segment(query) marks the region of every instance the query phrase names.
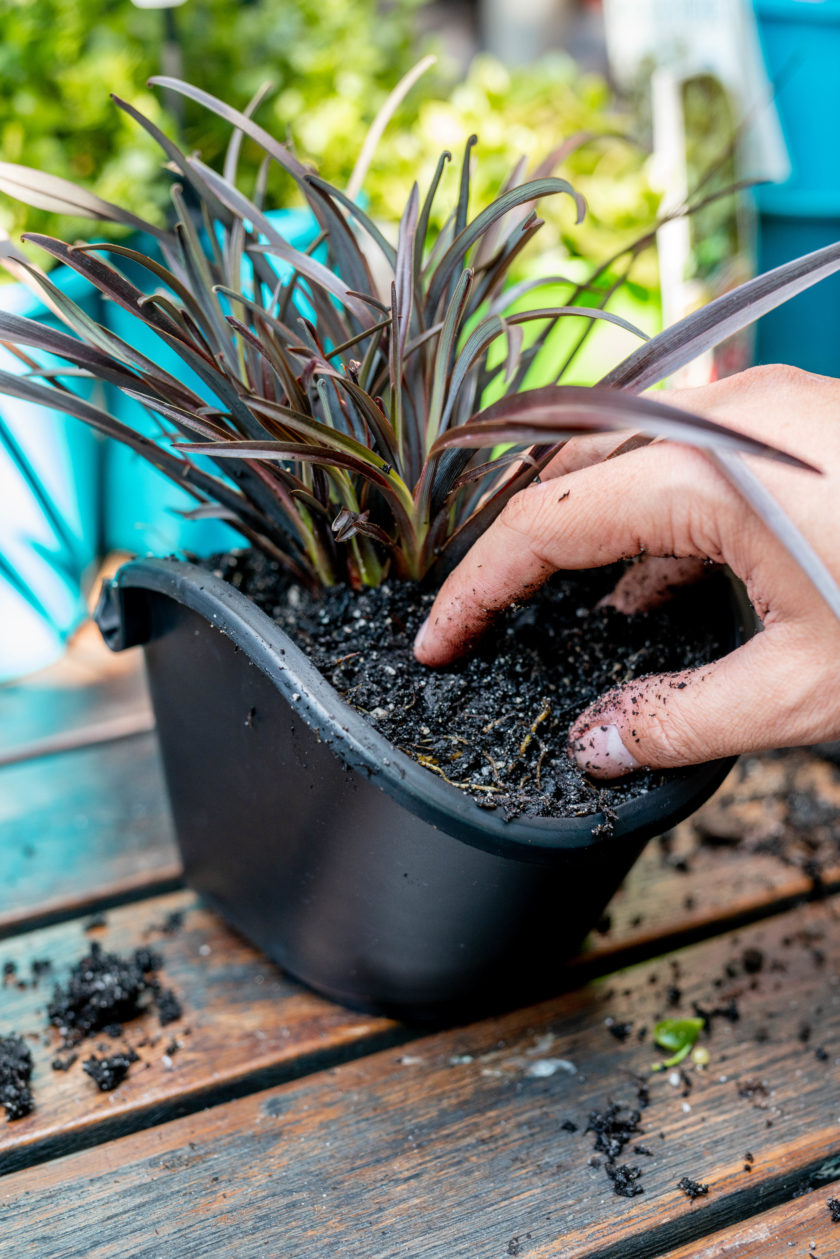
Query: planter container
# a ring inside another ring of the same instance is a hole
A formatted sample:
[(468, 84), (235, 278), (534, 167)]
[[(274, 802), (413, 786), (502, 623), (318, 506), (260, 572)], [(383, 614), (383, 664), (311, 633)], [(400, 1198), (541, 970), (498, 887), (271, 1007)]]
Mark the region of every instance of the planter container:
[[(791, 176), (781, 184), (759, 186), (755, 191), (759, 214), (759, 273), (840, 239), (840, 140), (836, 124), (840, 109), (840, 0), (753, 0), (763, 52), (791, 163)], [(834, 277), (763, 317), (758, 324), (757, 357), (759, 362), (786, 362), (821, 374), (840, 374), (840, 279)]]
[[(82, 586), (99, 551), (99, 478), (101, 445), (97, 435), (76, 419), (18, 399), (4, 398), (0, 407), (0, 683), (48, 665), (63, 652), (65, 640), (87, 614)], [(24, 284), (0, 286), (0, 308), (57, 327), (64, 328)], [(49, 277), (92, 316), (99, 318), (99, 295), (80, 275), (59, 267)], [(22, 374), (25, 366), (9, 351), (0, 346), (0, 368)], [(67, 383), (75, 391), (89, 397), (96, 387), (68, 376)], [(33, 350), (29, 353), (40, 362), (57, 366), (60, 360)]]
[[(507, 823), (399, 752), (344, 702), (282, 630), (240, 592), (199, 568), (172, 560), (148, 559), (130, 562), (103, 588), (96, 621), (113, 650), (143, 643), (170, 800), (188, 881), (226, 918), (291, 974), (341, 1003), (413, 1021), (458, 1019), (548, 994), (562, 986), (562, 961), (581, 943), (649, 838), (688, 815), (715, 790), (733, 763), (729, 759), (674, 773), (663, 787), (620, 806), (613, 835), (592, 834), (603, 816), (561, 820), (521, 818)], [(749, 605), (724, 581), (718, 607), (732, 645), (749, 633)]]
[[(787, 363), (805, 370), (831, 376), (840, 376), (840, 277), (833, 276), (764, 316), (758, 323), (756, 359), (760, 363)], [(772, 213), (767, 209), (761, 213), (759, 225), (759, 269), (760, 273), (827, 245), (840, 241), (840, 187), (838, 187), (835, 213)]]

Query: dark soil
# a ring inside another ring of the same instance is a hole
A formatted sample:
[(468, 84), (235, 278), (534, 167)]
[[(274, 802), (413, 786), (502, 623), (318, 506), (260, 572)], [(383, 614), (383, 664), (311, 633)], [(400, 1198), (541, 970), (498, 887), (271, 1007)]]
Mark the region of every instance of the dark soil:
[(500, 809), (504, 816), (585, 816), (602, 810), (608, 818), (617, 805), (663, 782), (663, 772), (641, 772), (607, 789), (583, 777), (566, 755), (570, 727), (576, 716), (612, 687), (649, 675), (702, 665), (721, 653), (723, 631), (709, 610), (717, 605), (718, 583), (705, 583), (651, 613), (629, 617), (596, 604), (616, 582), (616, 567), (585, 574), (558, 574), (526, 605), (515, 605), (500, 617), (469, 658), (445, 670), (430, 670), (414, 660), (412, 642), (435, 597), (410, 583), (387, 583), (377, 589), (355, 592), (345, 587), (330, 588), (317, 597), (287, 581), (274, 563), (252, 550), (219, 556), (208, 562), (213, 571), (247, 594), (295, 640), (339, 693), (390, 741), (429, 770), (466, 791), (484, 807)]
[(154, 998), (160, 1023), (162, 1027), (180, 1019), (182, 1015), (182, 1008), (179, 1001), (171, 989), (155, 991)]
[(6, 1037), (0, 1037), (0, 1104), (4, 1107), (7, 1121), (11, 1121), (27, 1115), (33, 1108), (33, 1100), (30, 1086), (33, 1064), (31, 1053), (21, 1037), (14, 1034)]
[(162, 990), (155, 974), (162, 965), (160, 957), (146, 948), (137, 949), (126, 957), (104, 951), (99, 943), (93, 942), (89, 953), (72, 967), (66, 986), (56, 985), (52, 999), (47, 1008), (48, 1020), (60, 1030), (65, 1047), (70, 1047), (98, 1031), (119, 1035), (123, 1023), (137, 1017), (154, 1004), (157, 1008), (162, 1026), (180, 1017), (181, 1007), (171, 990)]
[(115, 1089), (123, 1082), (132, 1064), (140, 1059), (138, 1054), (132, 1050), (128, 1050), (100, 1058), (92, 1055), (82, 1063), (83, 1070), (93, 1079), (100, 1091), (111, 1091)]
[(698, 1182), (685, 1176), (678, 1183), (678, 1188), (692, 1201), (699, 1197), (708, 1195), (709, 1190), (709, 1185), (704, 1183)]
[[(611, 1101), (604, 1111), (594, 1111), (590, 1113), (585, 1133), (595, 1133), (594, 1149), (607, 1157), (604, 1169), (611, 1182), (614, 1194), (624, 1197), (635, 1197), (645, 1191), (639, 1183), (642, 1173), (640, 1168), (624, 1164), (618, 1165), (617, 1161), (627, 1145), (639, 1135), (641, 1128), (641, 1111), (636, 1109), (623, 1113), (623, 1107)], [(595, 1165), (595, 1160), (589, 1160)]]

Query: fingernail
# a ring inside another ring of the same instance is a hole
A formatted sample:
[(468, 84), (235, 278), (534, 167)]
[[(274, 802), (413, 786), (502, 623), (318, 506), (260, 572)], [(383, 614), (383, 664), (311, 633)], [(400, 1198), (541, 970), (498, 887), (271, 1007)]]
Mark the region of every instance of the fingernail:
[(421, 648), (424, 639), (428, 630), (430, 618), (427, 616), (420, 627), (415, 638), (413, 646), (414, 653), (417, 654)]
[(640, 768), (640, 764), (627, 748), (622, 740), (617, 726), (613, 724), (592, 727), (573, 741), (573, 749), (574, 759), (580, 769), (607, 777), (622, 775)]

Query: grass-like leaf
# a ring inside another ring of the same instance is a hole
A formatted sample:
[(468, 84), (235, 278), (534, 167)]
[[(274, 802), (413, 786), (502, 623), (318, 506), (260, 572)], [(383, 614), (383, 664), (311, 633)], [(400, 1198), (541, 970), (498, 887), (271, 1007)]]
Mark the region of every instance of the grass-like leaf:
[[(285, 566), (297, 580), (310, 583), (378, 583), (385, 575), (434, 580), (463, 554), (515, 493), (538, 474), (559, 444), (575, 433), (631, 429), (708, 449), (825, 590), (827, 577), (739, 460), (742, 453), (802, 462), (659, 399), (634, 397), (642, 389), (765, 311), (840, 267), (840, 246), (821, 251), (734, 291), (641, 346), (596, 389), (558, 385), (522, 392), (561, 321), (609, 322), (643, 338), (641, 331), (606, 308), (642, 241), (601, 265), (587, 283), (567, 284), (565, 304), (514, 309), (548, 279), (512, 283), (511, 270), (540, 230), (539, 201), (567, 197), (580, 219), (584, 201), (571, 185), (551, 172), (587, 135), (570, 136), (530, 174), (523, 158), (489, 206), (471, 207), (472, 169), (482, 149), (471, 137), (459, 159), (459, 177), (447, 211), (438, 214), (448, 153), (442, 154), (428, 187), (407, 189), (405, 211), (395, 232), (373, 222), (356, 201), (372, 148), (366, 146), (347, 191), (331, 186), (257, 122), (262, 90), (242, 111), (178, 79), (152, 81), (226, 119), (232, 129), (222, 174), (183, 151), (130, 103), (115, 102), (159, 144), (165, 164), (174, 175), (170, 227), (155, 228), (123, 209), (47, 175), (0, 162), (0, 189), (29, 202), (126, 225), (154, 236), (156, 250), (148, 256), (141, 245), (66, 244), (41, 235), (30, 239), (79, 273), (175, 355), (180, 369), (166, 367), (98, 324), (30, 263), (9, 261), (46, 300), (67, 331), (0, 314), (0, 338), (22, 358), (25, 375), (0, 372), (0, 391), (59, 409), (128, 445), (194, 496), (193, 518), (223, 517)], [(294, 248), (264, 204), (269, 164), (277, 163), (293, 178), (313, 217), (314, 240), (307, 249)], [(155, 441), (142, 436), (70, 388), (75, 373), (112, 385), (153, 414), (161, 432)], [(246, 141), (266, 154), (249, 195), (237, 185), (238, 153)], [(396, 90), (371, 132), (375, 138), (395, 101), (423, 71), (422, 64)], [(56, 355), (68, 368), (38, 367), (22, 346)], [(586, 338), (576, 336), (568, 363)], [(444, 228), (431, 230), (432, 210)], [(595, 305), (579, 304), (588, 289)]]

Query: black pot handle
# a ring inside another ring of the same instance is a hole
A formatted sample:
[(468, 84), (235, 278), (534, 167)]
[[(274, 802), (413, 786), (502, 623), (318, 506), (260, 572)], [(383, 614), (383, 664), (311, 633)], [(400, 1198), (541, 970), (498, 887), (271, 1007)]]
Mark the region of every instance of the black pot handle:
[(94, 619), (108, 648), (115, 652), (147, 643), (151, 633), (148, 599), (143, 591), (124, 587), (117, 578), (103, 581), (94, 613)]

